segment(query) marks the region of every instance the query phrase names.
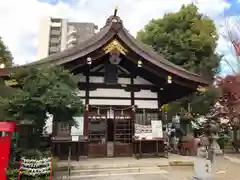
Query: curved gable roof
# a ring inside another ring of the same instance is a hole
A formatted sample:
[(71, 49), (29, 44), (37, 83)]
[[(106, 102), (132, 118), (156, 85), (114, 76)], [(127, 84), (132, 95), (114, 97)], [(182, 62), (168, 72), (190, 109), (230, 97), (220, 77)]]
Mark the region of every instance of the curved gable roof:
[(110, 16), (107, 20), (106, 25), (96, 34), (89, 39), (79, 44), (74, 47), (69, 48), (63, 51), (42, 59), (35, 62), (29, 63), (22, 67), (29, 66), (41, 66), (45, 64), (57, 65), (61, 65), (70, 62), (87, 55), (92, 52), (100, 48), (110, 41), (114, 36), (118, 36), (128, 47), (130, 49), (148, 61), (170, 73), (174, 74), (182, 78), (193, 81), (202, 85), (208, 85), (211, 83), (204, 79), (199, 75), (193, 73), (164, 59), (164, 57), (155, 52), (153, 49), (139, 41), (136, 40), (124, 27), (121, 19), (117, 16)]

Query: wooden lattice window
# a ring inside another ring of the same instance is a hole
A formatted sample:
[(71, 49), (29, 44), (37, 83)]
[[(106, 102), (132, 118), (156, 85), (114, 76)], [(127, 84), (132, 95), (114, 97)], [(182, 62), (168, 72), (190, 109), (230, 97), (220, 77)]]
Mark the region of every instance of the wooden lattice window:
[(90, 143), (103, 144), (105, 144), (106, 140), (106, 133), (107, 135), (106, 128), (106, 121), (105, 117), (104, 119), (100, 118), (102, 119), (97, 119), (89, 118), (88, 128), (89, 132), (88, 136), (89, 140)]
[(70, 128), (71, 128), (69, 124), (63, 123), (58, 123), (58, 134), (61, 135), (70, 135)]

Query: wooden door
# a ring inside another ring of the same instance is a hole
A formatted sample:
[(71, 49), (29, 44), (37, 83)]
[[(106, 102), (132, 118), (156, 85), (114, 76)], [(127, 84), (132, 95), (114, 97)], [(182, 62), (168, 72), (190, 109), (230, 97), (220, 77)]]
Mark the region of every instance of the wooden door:
[(97, 111), (97, 109), (93, 109), (89, 114), (89, 119), (88, 123), (89, 133), (88, 137), (89, 141), (88, 146), (88, 156), (93, 157), (103, 157), (107, 155), (106, 141), (107, 135), (107, 121), (106, 117), (105, 112), (101, 112), (101, 114), (100, 115)]
[(115, 123), (115, 127), (114, 150), (114, 155), (117, 156), (132, 156), (132, 145), (133, 129), (132, 116), (131, 118), (130, 113), (131, 112), (127, 111), (124, 113), (120, 111), (115, 111), (115, 120), (114, 118)]

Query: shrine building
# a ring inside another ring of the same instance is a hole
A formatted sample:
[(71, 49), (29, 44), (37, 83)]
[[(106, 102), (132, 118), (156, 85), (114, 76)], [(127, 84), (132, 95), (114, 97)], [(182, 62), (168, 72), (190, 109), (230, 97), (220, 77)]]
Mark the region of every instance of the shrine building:
[(81, 44), (27, 65), (40, 67), (51, 66), (62, 66), (72, 72), (79, 88), (79, 94), (85, 107), (82, 119), (83, 123), (83, 131), (77, 139), (73, 140), (71, 134), (69, 126), (62, 124), (53, 124), (52, 138), (53, 148), (53, 152), (55, 155), (63, 158), (68, 156), (68, 145), (71, 144), (72, 148), (72, 155), (78, 159), (80, 156), (95, 157), (131, 156), (135, 154), (151, 154), (164, 155), (164, 141), (162, 137), (149, 139), (146, 138), (140, 139), (135, 136), (136, 124), (140, 129), (145, 126), (151, 126), (151, 121), (161, 120), (161, 106), (167, 103), (188, 95), (196, 91), (200, 87), (208, 86), (210, 83), (198, 75), (188, 71), (166, 60), (150, 47), (136, 40), (123, 25), (123, 21), (117, 15), (117, 9), (114, 14), (108, 18), (104, 27), (95, 35)]

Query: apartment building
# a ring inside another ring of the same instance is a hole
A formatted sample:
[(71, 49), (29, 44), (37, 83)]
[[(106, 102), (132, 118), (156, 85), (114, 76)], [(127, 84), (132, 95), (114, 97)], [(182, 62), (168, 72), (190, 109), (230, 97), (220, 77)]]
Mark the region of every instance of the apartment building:
[(53, 54), (61, 51), (67, 48), (75, 46), (75, 45), (84, 41), (89, 38), (96, 33), (97, 29), (97, 27), (94, 23), (76, 22), (69, 22), (69, 21), (65, 19), (48, 17), (45, 17), (41, 20), (38, 35), (38, 48), (37, 59), (41, 59)]

